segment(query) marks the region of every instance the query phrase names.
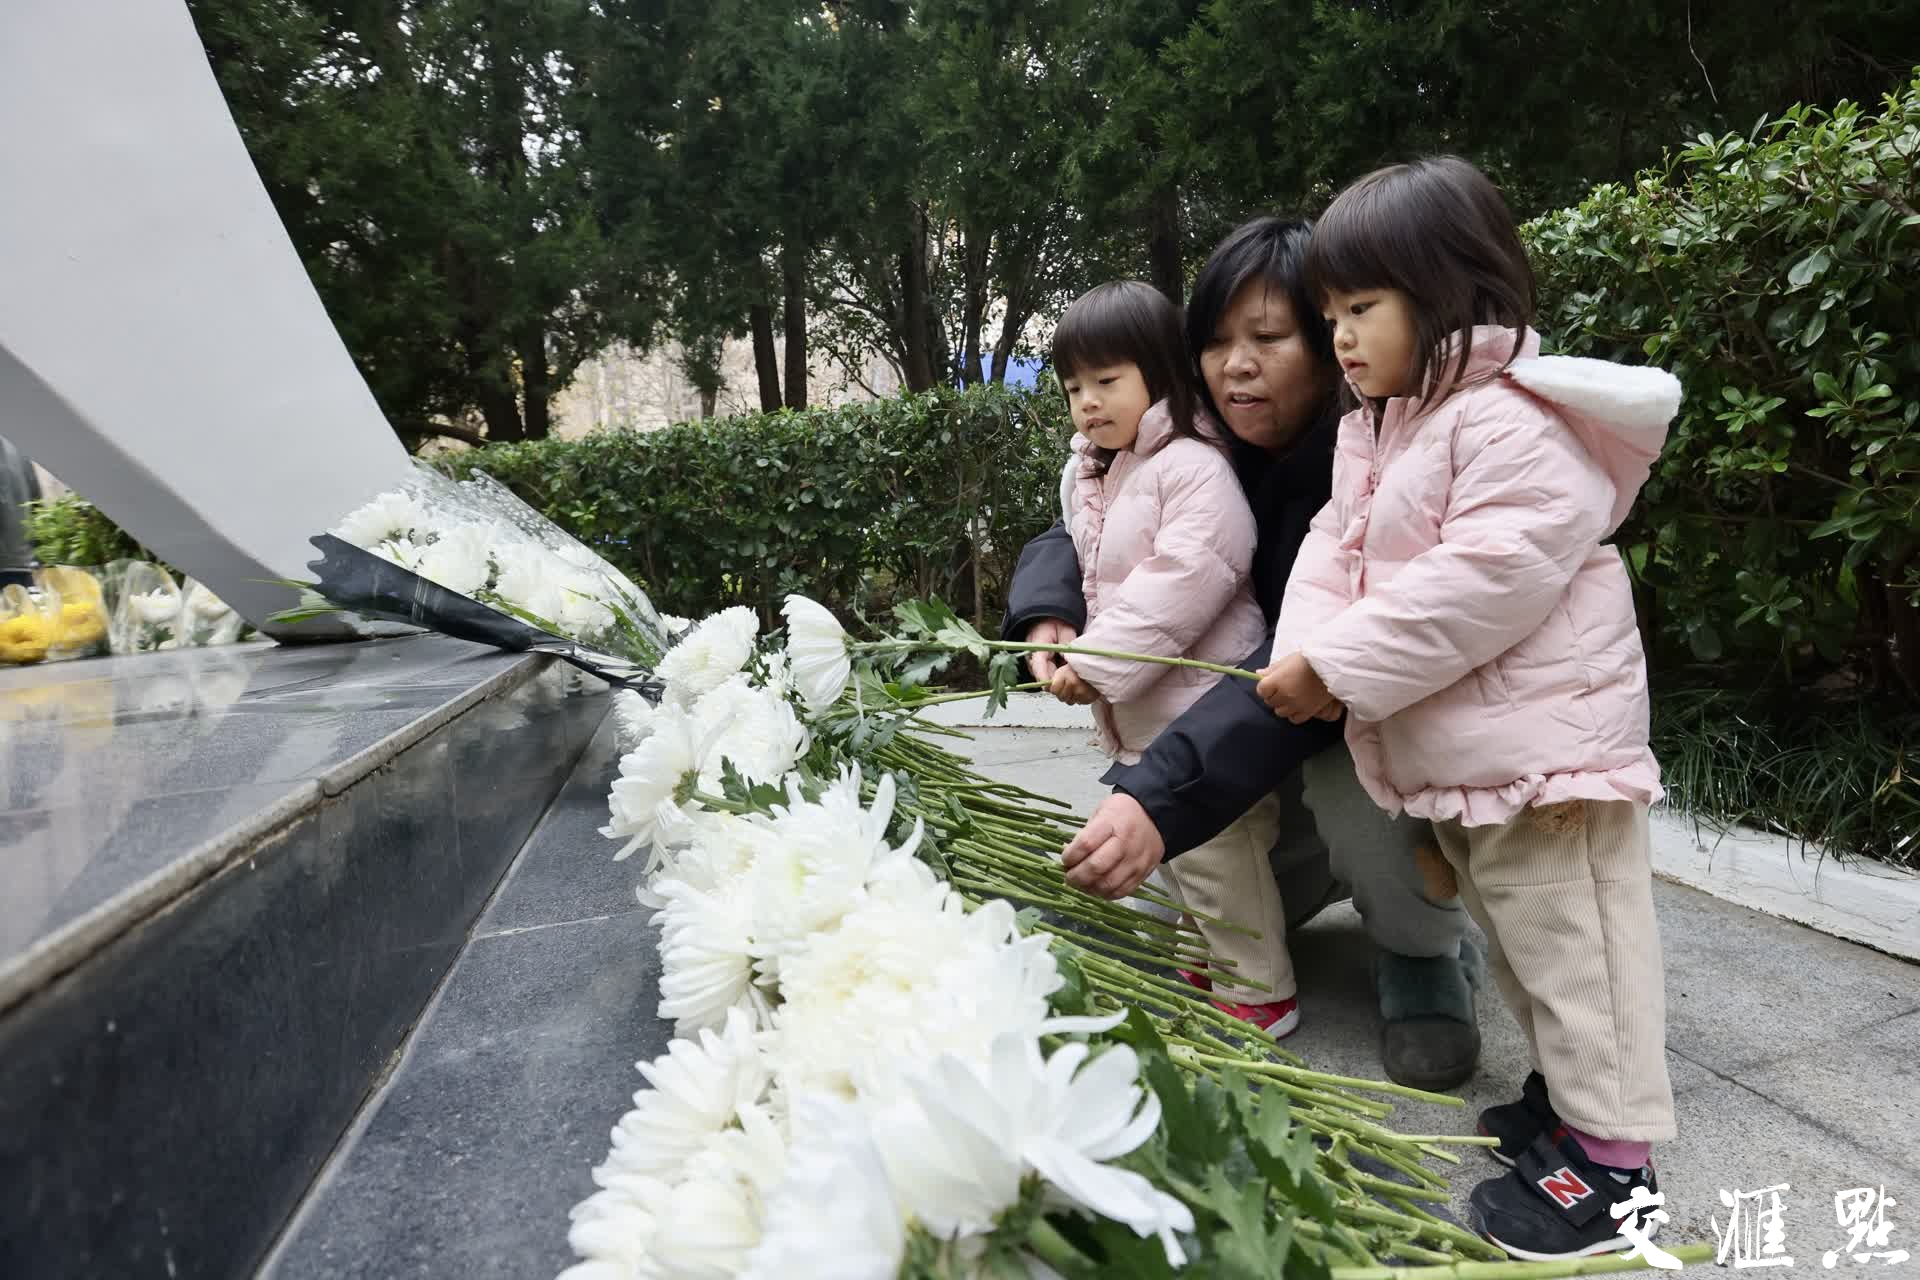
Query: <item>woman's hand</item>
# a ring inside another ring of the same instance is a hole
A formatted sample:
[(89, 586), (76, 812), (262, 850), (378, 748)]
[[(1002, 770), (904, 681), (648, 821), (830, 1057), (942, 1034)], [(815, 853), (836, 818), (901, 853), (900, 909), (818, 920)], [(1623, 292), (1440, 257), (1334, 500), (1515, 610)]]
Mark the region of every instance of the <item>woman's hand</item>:
[(1166, 848), (1158, 829), (1139, 802), (1125, 792), (1116, 792), (1103, 801), (1077, 835), (1064, 848), (1062, 858), (1068, 883), (1081, 891), (1114, 901), (1131, 895), (1161, 862)]
[(1331, 693), (1304, 657), (1296, 653), (1262, 671), (1256, 693), (1277, 715), (1296, 725), (1312, 719), (1337, 720), (1345, 708)]
[(1089, 705), (1097, 699), (1098, 693), (1094, 688), (1081, 679), (1068, 663), (1060, 662), (1049, 682), (1049, 692), (1058, 700), (1069, 705)]
[[(1046, 618), (1034, 623), (1027, 631), (1025, 638), (1030, 643), (1069, 645), (1078, 639), (1079, 632), (1072, 624), (1059, 619)], [(1051, 682), (1057, 669), (1066, 665), (1060, 655), (1047, 652), (1033, 652), (1027, 655), (1028, 665), (1036, 681)]]

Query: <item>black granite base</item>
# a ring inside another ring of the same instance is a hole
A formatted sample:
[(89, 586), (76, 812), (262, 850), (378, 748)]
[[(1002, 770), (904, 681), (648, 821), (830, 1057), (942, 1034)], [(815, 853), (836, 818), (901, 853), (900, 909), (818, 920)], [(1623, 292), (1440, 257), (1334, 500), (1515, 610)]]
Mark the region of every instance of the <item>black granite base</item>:
[(333, 769), (308, 803), (174, 899), (159, 904), (0, 1016), (0, 1277), (249, 1275), (274, 1241), (460, 951), (477, 916), (605, 713), (604, 689), (542, 659), (520, 658), (511, 680), (490, 666), (490, 696), (419, 733), (420, 708), (353, 711), (411, 723), (410, 745), (352, 776)]
[(606, 821), (606, 792), (615, 761), (610, 723), (600, 733), (489, 907), (387, 1084), (329, 1167), (262, 1273), (276, 1280), (338, 1280), (342, 1277), (550, 1277), (572, 1262), (565, 1243), (569, 1208), (595, 1190), (589, 1172), (606, 1154), (609, 1131), (643, 1082), (632, 1066), (665, 1050), (672, 1025), (657, 1019), (658, 940), (633, 895), (635, 864), (611, 861), (615, 846), (596, 831)]

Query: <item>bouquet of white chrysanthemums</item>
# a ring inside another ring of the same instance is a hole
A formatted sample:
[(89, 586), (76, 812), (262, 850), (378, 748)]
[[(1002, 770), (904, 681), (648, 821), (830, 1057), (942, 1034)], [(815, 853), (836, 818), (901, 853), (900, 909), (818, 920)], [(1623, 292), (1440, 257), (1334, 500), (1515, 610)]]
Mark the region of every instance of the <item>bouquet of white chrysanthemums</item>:
[(686, 629), (661, 662), (662, 700), (616, 694), (621, 757), (605, 830), (624, 859), (646, 846), (641, 900), (658, 908), (661, 1012), (679, 1036), (663, 1056), (639, 1068), (646, 1081), (594, 1175), (601, 1190), (574, 1209), (572, 1280), (622, 1277), (1169, 1274), (1192, 1264), (1285, 1274), (1498, 1256), (1487, 1244), (1415, 1207), (1447, 1193), (1423, 1162), (1463, 1139), (1399, 1136), (1375, 1123), (1390, 1107), (1360, 1093), (1433, 1094), (1314, 1073), (1195, 995), (1166, 970), (1208, 962), (1192, 929), (1074, 893), (1051, 856), (1068, 826), (1038, 796), (975, 774), (912, 718), (932, 697), (878, 673), (939, 649), (995, 648), (936, 605), (907, 608), (901, 636), (855, 642), (818, 603), (790, 596), (783, 644), (763, 643), (752, 611), (731, 608)]
[(304, 588), (302, 605), (275, 618), (289, 624), (317, 615), (346, 613), (421, 626), (513, 649), (548, 651), (619, 683), (644, 677), (667, 647), (667, 630), (645, 595), (616, 568), (545, 519), (489, 476), (477, 472), (457, 482), (422, 464), (395, 489), (381, 493), (313, 541), (325, 556), (311, 565), (320, 581), (288, 584)]

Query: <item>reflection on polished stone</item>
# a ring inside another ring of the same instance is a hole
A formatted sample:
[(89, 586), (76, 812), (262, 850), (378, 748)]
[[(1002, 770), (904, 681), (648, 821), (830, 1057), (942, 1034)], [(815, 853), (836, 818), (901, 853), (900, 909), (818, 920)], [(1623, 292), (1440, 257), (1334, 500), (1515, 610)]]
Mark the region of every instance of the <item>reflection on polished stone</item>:
[[(445, 637), (427, 635), (399, 640), (297, 648), (261, 644), (183, 650), (0, 671), (0, 967), (30, 946), (250, 817), (315, 788), (314, 780), (467, 690), (513, 667), (521, 657)], [(554, 671), (537, 684), (558, 691), (572, 676)]]

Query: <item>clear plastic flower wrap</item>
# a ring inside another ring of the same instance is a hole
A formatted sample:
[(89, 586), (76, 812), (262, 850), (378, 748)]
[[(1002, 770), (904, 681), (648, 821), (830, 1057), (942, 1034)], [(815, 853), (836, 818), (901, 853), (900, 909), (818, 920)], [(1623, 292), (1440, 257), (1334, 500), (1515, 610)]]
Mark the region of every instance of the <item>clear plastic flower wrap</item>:
[(181, 616), (185, 600), (179, 586), (165, 569), (146, 561), (129, 560), (112, 562), (105, 569), (104, 597), (109, 615), (109, 647), (114, 656), (177, 648), (181, 643)]
[(650, 675), (669, 645), (664, 625), (645, 594), (619, 571), (482, 472), (457, 482), (423, 463), (405, 481), (344, 516), (332, 530), (311, 540), (323, 556), (308, 566), (318, 576), (301, 607), (277, 616), (283, 623), (326, 614), (405, 623), (508, 649), (549, 652), (623, 687), (651, 688)]

